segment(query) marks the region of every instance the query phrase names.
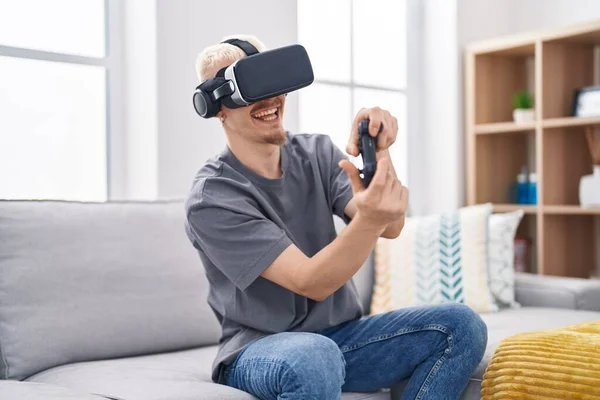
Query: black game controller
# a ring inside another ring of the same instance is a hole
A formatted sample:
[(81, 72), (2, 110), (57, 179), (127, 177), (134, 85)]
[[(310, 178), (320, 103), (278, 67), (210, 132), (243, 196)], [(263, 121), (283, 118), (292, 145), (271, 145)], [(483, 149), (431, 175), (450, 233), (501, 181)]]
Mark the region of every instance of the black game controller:
[[(361, 174), (365, 188), (368, 187), (375, 174), (377, 165), (376, 154), (377, 137), (372, 137), (369, 133), (369, 119), (363, 120), (359, 123), (358, 131), (359, 141), (359, 152), (363, 160), (363, 169), (359, 171)], [(383, 126), (381, 126), (380, 131), (382, 130)]]

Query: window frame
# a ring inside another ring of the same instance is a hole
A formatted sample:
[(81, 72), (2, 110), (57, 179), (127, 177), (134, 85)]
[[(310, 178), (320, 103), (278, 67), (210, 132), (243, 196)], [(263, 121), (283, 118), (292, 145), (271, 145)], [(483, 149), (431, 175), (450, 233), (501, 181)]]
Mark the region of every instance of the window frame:
[(104, 0), (104, 17), (105, 55), (101, 58), (10, 46), (0, 44), (0, 56), (33, 60), (57, 62), (71, 64), (103, 67), (105, 72), (105, 80), (106, 112), (105, 116), (106, 126), (105, 138), (106, 142), (106, 177), (105, 191), (107, 201), (124, 196), (126, 190), (124, 178), (125, 160), (123, 126), (122, 54), (123, 46), (120, 39), (123, 33), (123, 6), (121, 0)]
[[(350, 92), (351, 117), (354, 118), (356, 105), (355, 98), (355, 89), (361, 89), (374, 90), (396, 94), (402, 94), (406, 100), (406, 148), (405, 154), (407, 158), (406, 173), (406, 180), (410, 181), (411, 169), (411, 147), (414, 142), (410, 134), (417, 126), (418, 117), (414, 112), (419, 112), (418, 105), (415, 101), (418, 97), (416, 88), (414, 83), (418, 81), (417, 77), (421, 62), (415, 58), (415, 42), (421, 38), (418, 34), (421, 20), (415, 21), (415, 17), (420, 18), (421, 12), (420, 0), (405, 0), (405, 19), (406, 44), (405, 48), (406, 54), (406, 83), (404, 88), (393, 88), (382, 86), (359, 83), (355, 81), (354, 40), (354, 0), (349, 1), (349, 14), (350, 22), (349, 26), (350, 50), (349, 56), (350, 70), (350, 81), (339, 81), (314, 77), (313, 83), (330, 86), (348, 88)], [(298, 122), (301, 125), (302, 117), (299, 111)], [(298, 30), (300, 25), (298, 20)]]

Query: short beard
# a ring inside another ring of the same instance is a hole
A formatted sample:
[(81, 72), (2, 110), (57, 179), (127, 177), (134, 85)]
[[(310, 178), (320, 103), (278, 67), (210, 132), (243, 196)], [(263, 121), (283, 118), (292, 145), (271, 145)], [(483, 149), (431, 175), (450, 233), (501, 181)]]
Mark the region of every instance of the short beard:
[(279, 131), (273, 132), (265, 135), (263, 134), (262, 138), (264, 142), (269, 144), (278, 145), (278, 146), (282, 145), (286, 142), (287, 138), (287, 133), (284, 129)]

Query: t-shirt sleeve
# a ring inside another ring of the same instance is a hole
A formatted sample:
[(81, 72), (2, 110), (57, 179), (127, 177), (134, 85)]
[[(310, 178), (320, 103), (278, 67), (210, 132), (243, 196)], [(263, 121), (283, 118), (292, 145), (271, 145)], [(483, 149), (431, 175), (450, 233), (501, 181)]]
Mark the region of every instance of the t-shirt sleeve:
[(249, 205), (245, 206), (243, 201), (238, 201), (235, 207), (212, 205), (196, 207), (188, 213), (188, 222), (191, 234), (198, 245), (213, 264), (230, 280), (241, 290), (245, 290), (253, 281), (259, 277), (292, 242), (283, 229), (270, 220), (263, 217)]
[(349, 158), (328, 138), (329, 168), (329, 187), (333, 213), (338, 216), (348, 224), (351, 219), (344, 212), (348, 203), (353, 197), (353, 192), (349, 178), (346, 172), (342, 169), (338, 165), (341, 160)]

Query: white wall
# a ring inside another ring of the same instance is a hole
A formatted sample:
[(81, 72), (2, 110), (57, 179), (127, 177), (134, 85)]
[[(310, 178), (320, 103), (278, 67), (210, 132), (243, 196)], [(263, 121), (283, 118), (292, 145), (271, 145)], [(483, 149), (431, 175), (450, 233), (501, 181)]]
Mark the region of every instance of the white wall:
[[(464, 46), (472, 41), (514, 33), (514, 18), (513, 16), (514, 0), (457, 0), (458, 14), (457, 12), (458, 24), (458, 44), (461, 51)], [(523, 0), (523, 4), (530, 0)]]
[(157, 84), (158, 80), (156, 60), (157, 60), (156, 32), (156, 0), (128, 0), (123, 3), (124, 22), (123, 27), (123, 73), (124, 115), (122, 128), (125, 138), (124, 142), (126, 156), (124, 164), (126, 188), (122, 197), (129, 199), (156, 199), (158, 192), (158, 117)]
[(534, 30), (566, 26), (599, 19), (600, 17), (600, 1), (596, 0), (511, 0), (512, 30), (521, 31)]
[[(192, 106), (192, 92), (199, 83), (194, 70), (196, 56), (205, 46), (219, 42), (224, 35), (243, 33), (256, 35), (270, 48), (295, 43), (297, 39), (296, 0), (255, 0), (250, 2), (243, 0), (230, 0), (226, 2), (189, 0), (157, 0), (158, 114), (158, 198), (182, 198), (187, 194), (194, 175), (204, 161), (225, 147), (225, 138), (219, 123), (215, 120), (204, 120), (197, 115)], [(297, 130), (297, 105), (292, 102), (286, 107), (285, 128)]]
[(422, 2), (423, 24), (421, 53), (412, 55), (422, 57), (422, 108), (421, 121), (424, 135), (418, 139), (426, 151), (422, 166), (409, 165), (409, 169), (420, 168), (427, 172), (418, 186), (412, 190), (417, 191), (424, 204), (413, 204), (414, 213), (438, 212), (453, 209), (459, 205), (455, 188), (460, 184), (461, 178), (458, 171), (460, 150), (457, 142), (448, 127), (456, 126), (458, 122), (458, 89), (456, 77), (458, 73), (458, 61), (456, 55), (457, 27), (457, 1), (426, 0)]

